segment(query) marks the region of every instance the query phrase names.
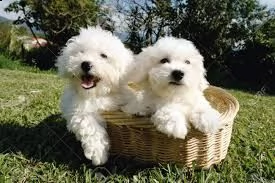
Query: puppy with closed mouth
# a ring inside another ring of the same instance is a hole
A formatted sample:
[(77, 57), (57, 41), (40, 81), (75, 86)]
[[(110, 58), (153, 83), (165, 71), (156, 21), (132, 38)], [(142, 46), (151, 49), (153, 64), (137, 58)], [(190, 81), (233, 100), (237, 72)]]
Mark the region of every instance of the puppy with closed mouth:
[(125, 48), (121, 41), (111, 33), (98, 27), (81, 28), (79, 35), (70, 39), (62, 50), (60, 55), (57, 60), (57, 64), (59, 74), (68, 81), (61, 100), (61, 108), (63, 117), (67, 120), (67, 128), (75, 134), (77, 139), (81, 142), (86, 158), (91, 159), (94, 165), (99, 165), (104, 164), (107, 160), (109, 147), (110, 147), (108, 135), (106, 131), (104, 119), (101, 116), (99, 112), (117, 110), (124, 100), (122, 81), (128, 67), (132, 61), (132, 52)]
[(204, 96), (203, 91), (208, 87), (208, 83), (205, 78), (206, 72), (203, 65), (203, 58), (192, 42), (184, 39), (179, 39), (172, 37), (163, 37), (153, 45), (143, 49), (142, 52), (135, 57), (135, 63), (128, 77), (129, 82), (133, 82), (141, 86), (142, 90), (136, 93), (136, 97), (132, 98), (122, 109), (125, 113), (140, 115), (147, 115), (151, 116), (151, 120), (159, 131), (165, 133), (169, 136), (184, 139), (186, 136), (190, 127), (190, 123), (197, 129), (206, 133), (215, 133), (221, 126), (219, 112), (212, 108)]

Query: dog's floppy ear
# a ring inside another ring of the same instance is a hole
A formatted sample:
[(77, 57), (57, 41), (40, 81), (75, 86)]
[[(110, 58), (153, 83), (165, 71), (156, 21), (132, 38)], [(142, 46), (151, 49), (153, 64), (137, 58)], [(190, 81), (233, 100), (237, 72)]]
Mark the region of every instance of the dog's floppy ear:
[(74, 42), (75, 41), (75, 37), (70, 38), (68, 41), (67, 41), (65, 45), (67, 46), (68, 45)]
[(58, 74), (62, 77), (66, 77), (66, 69), (65, 71), (66, 62), (69, 58), (69, 55), (67, 53), (70, 48), (70, 45), (75, 42), (76, 38), (77, 37), (73, 37), (71, 38), (67, 41), (65, 45), (61, 50), (58, 57), (57, 57), (55, 65), (58, 69)]
[(199, 85), (199, 89), (202, 91), (203, 91), (207, 88), (209, 87), (209, 83), (206, 79), (206, 72), (204, 68), (204, 71), (201, 77)]
[(204, 91), (207, 87), (208, 89), (209, 84), (206, 78), (206, 68), (205, 70), (204, 65), (203, 63), (204, 59), (202, 55), (199, 52), (198, 55), (196, 57), (197, 61), (199, 64), (200, 76), (199, 85), (199, 89), (200, 91)]
[(65, 69), (65, 63), (68, 58), (68, 56), (67, 56), (63, 53), (65, 48), (64, 47), (62, 51), (61, 49), (61, 52), (59, 56), (57, 58), (55, 65), (57, 67), (59, 76), (64, 77), (65, 77), (66, 74)]
[(142, 85), (148, 82), (148, 73), (152, 67), (153, 64), (152, 57), (149, 53), (151, 52), (152, 47), (142, 48), (142, 52), (137, 55), (134, 56), (134, 63), (131, 65), (130, 70), (127, 77), (128, 82), (137, 83), (135, 84)]

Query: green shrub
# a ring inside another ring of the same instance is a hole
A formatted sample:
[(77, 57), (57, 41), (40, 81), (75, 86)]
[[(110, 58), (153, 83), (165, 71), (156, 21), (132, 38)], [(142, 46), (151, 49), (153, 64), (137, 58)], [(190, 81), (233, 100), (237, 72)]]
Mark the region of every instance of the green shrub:
[(9, 43), (10, 45), (11, 33), (11, 25), (9, 23), (3, 22), (1, 23), (0, 24), (0, 52), (4, 53), (8, 53)]
[(56, 48), (52, 46), (49, 45), (48, 47), (43, 47), (32, 49), (29, 51), (25, 53), (24, 61), (27, 65), (34, 66), (42, 70), (46, 70), (53, 69), (54, 67), (56, 57), (54, 53), (56, 53), (56, 51), (54, 51)]
[[(13, 60), (4, 55), (1, 55), (0, 53), (0, 69), (1, 69), (18, 70), (30, 72), (41, 73), (42, 71), (38, 68), (34, 66), (29, 66), (26, 64), (21, 60)], [(57, 72), (53, 69), (49, 69), (51, 70), (43, 71), (43, 73), (55, 73)]]
[(12, 26), (10, 30), (10, 42), (8, 48), (9, 55), (13, 58), (22, 58), (23, 54), (23, 49), (24, 39), (25, 41), (28, 37), (29, 39), (32, 37), (30, 37), (28, 32), (26, 28), (21, 26)]
[(6, 22), (2, 22), (1, 24), (0, 22), (0, 53), (7, 55), (12, 58), (14, 59), (18, 59), (22, 58), (22, 55), (23, 49), (22, 49), (24, 41), (29, 34), (26, 28), (21, 26), (16, 26)]

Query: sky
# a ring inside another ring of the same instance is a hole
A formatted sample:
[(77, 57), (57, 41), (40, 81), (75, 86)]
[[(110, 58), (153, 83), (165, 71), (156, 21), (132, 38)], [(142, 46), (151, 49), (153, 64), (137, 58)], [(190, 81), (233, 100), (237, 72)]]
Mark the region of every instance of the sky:
[(275, 8), (275, 0), (259, 0), (261, 4), (266, 5), (270, 8)]
[(4, 10), (10, 3), (14, 1), (15, 0), (1, 0), (0, 3), (0, 16), (10, 19), (14, 20), (17, 19), (18, 15), (19, 14), (11, 13), (6, 13)]
[[(4, 10), (4, 8), (8, 6), (8, 4), (9, 4), (14, 1), (16, 0), (0, 0), (0, 16), (2, 16), (6, 18), (14, 20), (17, 19), (18, 15), (19, 14), (11, 13), (6, 13)], [(259, 0), (262, 5), (267, 5), (268, 8), (275, 8), (275, 0)]]

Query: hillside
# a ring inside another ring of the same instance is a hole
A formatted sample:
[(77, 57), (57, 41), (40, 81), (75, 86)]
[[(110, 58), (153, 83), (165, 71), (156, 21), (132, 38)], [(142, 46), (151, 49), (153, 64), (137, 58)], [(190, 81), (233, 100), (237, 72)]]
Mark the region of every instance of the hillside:
[[(12, 24), (13, 22), (13, 20), (8, 19), (4, 17), (0, 16), (0, 23), (3, 22), (9, 23)], [(21, 26), (25, 27), (30, 33), (28, 26), (26, 24), (22, 24)], [(40, 33), (39, 32), (41, 31), (39, 31), (34, 28), (33, 27), (34, 32)]]
[(13, 21), (4, 17), (0, 16), (0, 22), (11, 22)]

